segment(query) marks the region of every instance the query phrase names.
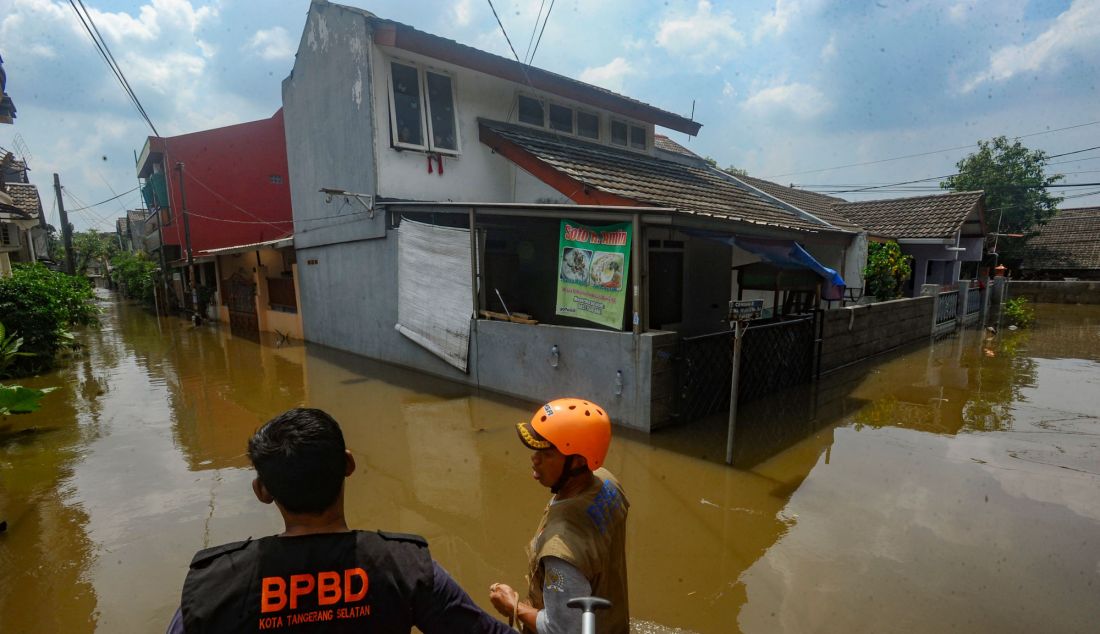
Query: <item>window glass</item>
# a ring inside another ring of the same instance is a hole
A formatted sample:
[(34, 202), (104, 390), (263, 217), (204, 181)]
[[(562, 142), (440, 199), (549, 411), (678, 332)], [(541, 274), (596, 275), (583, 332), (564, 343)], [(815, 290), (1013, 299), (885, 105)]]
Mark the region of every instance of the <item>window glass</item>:
[(646, 132), (645, 128), (636, 126), (630, 126), (630, 146), (637, 149), (646, 149)]
[(612, 120), (610, 128), (611, 136), (611, 143), (617, 145), (626, 146), (627, 144), (628, 127), (626, 123)]
[(543, 107), (539, 100), (529, 97), (521, 95), (518, 101), (518, 111), (519, 121), (525, 123), (540, 126), (545, 126)]
[(586, 112), (577, 111), (577, 134), (580, 136), (593, 139), (599, 139), (599, 116), (595, 114)]
[(421, 99), (418, 73), (417, 68), (393, 62), (391, 66), (395, 128), (394, 132), (396, 141), (400, 143), (418, 146), (424, 146), (422, 130), (423, 126), (421, 119)]
[(456, 117), (451, 79), (449, 76), (431, 72), (426, 72), (426, 79), (431, 127), (431, 142), (433, 149), (458, 150)]
[(573, 112), (571, 108), (566, 107), (555, 104), (550, 104), (549, 109), (549, 127), (555, 130), (569, 133), (573, 133)]

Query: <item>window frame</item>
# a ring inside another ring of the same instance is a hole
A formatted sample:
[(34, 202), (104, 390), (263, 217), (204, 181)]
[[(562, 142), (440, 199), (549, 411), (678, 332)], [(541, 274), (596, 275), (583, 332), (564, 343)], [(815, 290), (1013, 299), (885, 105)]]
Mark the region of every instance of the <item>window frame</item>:
[(537, 102), (541, 105), (542, 115), (542, 124), (537, 126), (539, 129), (548, 130), (548, 121), (549, 101), (532, 94), (520, 92), (516, 94), (516, 123), (527, 126), (536, 127), (535, 124), (520, 120), (520, 99), (524, 98), (533, 100)]
[[(653, 135), (650, 131), (648, 125), (623, 117), (610, 116), (608, 119), (608, 144), (614, 147), (642, 153), (649, 153), (652, 147), (653, 141)], [(627, 127), (625, 145), (619, 145), (612, 140), (611, 131), (611, 126), (617, 122), (623, 124)], [(645, 137), (645, 145), (643, 148), (635, 147), (631, 142), (631, 128), (641, 128)]]
[[(454, 73), (440, 68), (397, 57), (390, 57), (386, 59), (387, 67), (387, 97), (389, 105), (390, 135), (391, 148), (457, 156), (461, 154), (461, 143), (460, 120), (458, 113), (457, 83)], [(397, 117), (393, 78), (393, 67), (394, 63), (416, 69), (419, 94), (421, 136), (423, 143), (418, 145), (397, 140)], [(428, 93), (427, 76), (428, 72), (449, 78), (452, 100), (456, 149), (436, 147), (433, 140), (433, 128), (431, 120), (431, 106)]]
[[(517, 91), (514, 109), (516, 113), (514, 123), (542, 130), (554, 134), (566, 135), (590, 142), (602, 144), (607, 144), (608, 132), (605, 131), (605, 124), (608, 118), (596, 110), (567, 102), (545, 98), (526, 91)], [(531, 99), (538, 102), (542, 105), (543, 121), (541, 125), (522, 121), (519, 117), (519, 102), (521, 98)], [(572, 114), (572, 130), (568, 132), (551, 127), (550, 120), (550, 109), (553, 105), (570, 110)], [(596, 117), (596, 137), (579, 134), (579, 117), (581, 113)]]
[[(426, 139), (429, 151), (454, 156), (460, 155), (462, 145), (461, 141), (460, 122), (458, 114), (458, 101), (455, 75), (448, 71), (433, 66), (419, 65), (422, 88), (422, 95), (425, 103), (424, 116), (428, 135)], [(447, 77), (450, 83), (450, 87), (454, 122), (455, 148), (439, 148), (434, 145), (434, 130), (432, 122), (430, 98), (428, 91), (427, 78), (428, 72), (437, 75)]]

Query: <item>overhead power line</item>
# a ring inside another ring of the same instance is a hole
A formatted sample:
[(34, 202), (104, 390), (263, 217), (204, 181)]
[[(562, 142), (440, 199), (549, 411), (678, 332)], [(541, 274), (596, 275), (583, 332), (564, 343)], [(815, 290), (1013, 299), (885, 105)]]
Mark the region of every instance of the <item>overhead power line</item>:
[(533, 50), (532, 50), (527, 62), (530, 65), (533, 61), (538, 49), (549, 18), (555, 3), (555, 0), (551, 0), (550, 6), (543, 20), (543, 24)]
[(494, 16), (514, 56), (517, 62), (523, 63), (518, 56), (503, 24), (491, 0), (487, 0)]
[(545, 6), (545, 0), (541, 0), (540, 3), (538, 12), (536, 16), (536, 20), (532, 29), (524, 59), (525, 63), (526, 63), (531, 53), (532, 46), (536, 35), (538, 31), (540, 22), (542, 17), (542, 12)]
[[(817, 169), (798, 171), (763, 177), (767, 179), (796, 175), (824, 172), (839, 169), (864, 166), (927, 156), (977, 147), (977, 142), (972, 144), (895, 157), (849, 164)], [(1100, 124), (1100, 120), (1088, 122), (1065, 127), (1035, 132), (1013, 137), (1015, 139), (1020, 139), (1090, 126)], [(1048, 158), (1067, 155), (1066, 154), (1050, 155)]]
[[(70, 4), (88, 35), (92, 40), (100, 54), (111, 70), (140, 115), (153, 131), (156, 136), (160, 136), (146, 111), (133, 90), (110, 50), (108, 45), (98, 30), (91, 15), (87, 10), (82, 0), (69, 0)], [(79, 2), (80, 9), (76, 8)]]
[(70, 212), (83, 211), (113, 201), (137, 190), (139, 187), (135, 187), (127, 191), (104, 200), (88, 206), (66, 210)]

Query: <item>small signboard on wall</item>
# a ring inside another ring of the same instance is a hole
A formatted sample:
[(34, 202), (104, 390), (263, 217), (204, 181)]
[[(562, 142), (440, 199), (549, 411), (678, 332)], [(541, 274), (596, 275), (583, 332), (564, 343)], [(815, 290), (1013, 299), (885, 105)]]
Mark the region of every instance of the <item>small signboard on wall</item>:
[(631, 222), (596, 227), (584, 225), (568, 220), (561, 220), (556, 314), (583, 319), (617, 329), (622, 328), (628, 286), (632, 227)]

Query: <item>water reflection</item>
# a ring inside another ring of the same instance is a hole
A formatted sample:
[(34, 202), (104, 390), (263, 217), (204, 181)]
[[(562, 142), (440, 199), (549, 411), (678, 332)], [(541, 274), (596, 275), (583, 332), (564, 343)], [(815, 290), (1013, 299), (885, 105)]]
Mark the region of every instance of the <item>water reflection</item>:
[[(990, 336), (978, 329), (828, 376), (826, 381), (743, 407), (736, 436), (737, 469), (725, 467), (725, 416), (647, 436), (618, 430), (606, 465), (622, 479), (632, 504), (627, 540), (633, 610), (637, 618), (699, 632), (985, 629), (1068, 629), (1100, 619), (1100, 608), (1087, 596), (1100, 558), (1097, 458), (1096, 389), (1100, 374), (1100, 310), (1043, 307), (1036, 329)], [(361, 470), (348, 481), (348, 516), (352, 525), (424, 534), (437, 558), (487, 607), (482, 589), (498, 579), (523, 586), (524, 546), (546, 500), (546, 491), (529, 477), (528, 454), (516, 440), (513, 423), (526, 417), (531, 404), (471, 392), (460, 386), (317, 346), (258, 344), (179, 320), (153, 318), (135, 306), (108, 304), (103, 327), (83, 334), (87, 348), (62, 370), (30, 383), (61, 386), (41, 413), (0, 421), (0, 506), (12, 529), (0, 538), (0, 631), (159, 631), (173, 609), (192, 552), (207, 545), (279, 531), (278, 516), (252, 498), (244, 443), (256, 426), (286, 408), (304, 404), (326, 408), (340, 421)], [(26, 607), (64, 604), (63, 612)]]

